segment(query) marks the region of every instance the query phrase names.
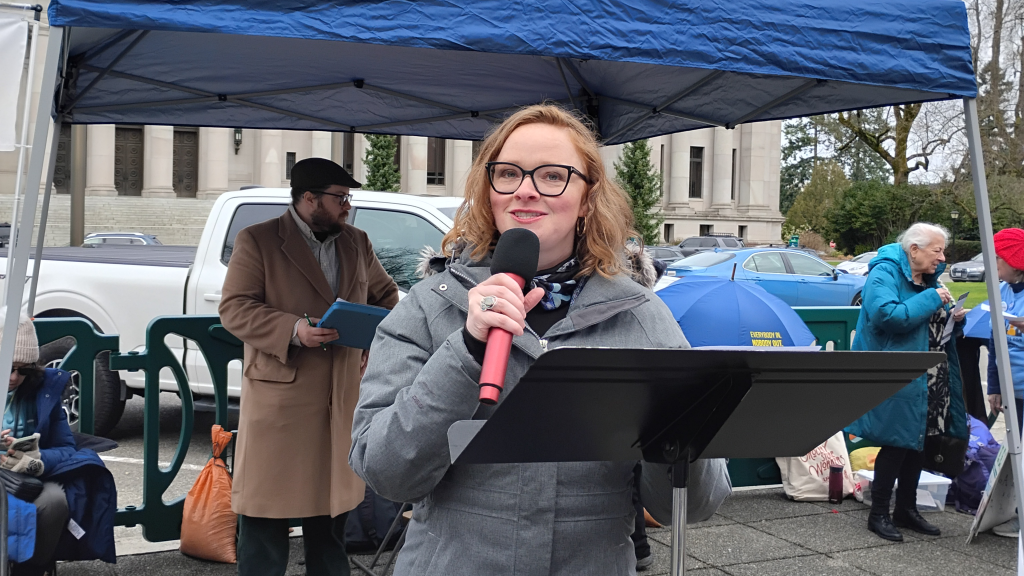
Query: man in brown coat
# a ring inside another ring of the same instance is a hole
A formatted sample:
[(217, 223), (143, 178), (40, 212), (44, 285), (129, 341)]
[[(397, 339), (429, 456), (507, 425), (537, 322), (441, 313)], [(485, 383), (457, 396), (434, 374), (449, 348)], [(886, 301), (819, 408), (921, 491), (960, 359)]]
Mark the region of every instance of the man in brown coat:
[(359, 396), (359, 381), (366, 364), (365, 351), (327, 344), (338, 337), (336, 330), (313, 327), (336, 299), (391, 308), (398, 302), (398, 288), (379, 263), (365, 232), (345, 223), (349, 210), (349, 189), (361, 187), (342, 167), (326, 159), (312, 158), (296, 163), (292, 170), (292, 205), (281, 217), (248, 227), (238, 233), (223, 287), (219, 310), (224, 326), (245, 343), (241, 403), (232, 498), (233, 510), (240, 515), (238, 570), (239, 575), (284, 575), (288, 557), (288, 518), (302, 518), (307, 575), (349, 575), (349, 563), (344, 548), (345, 516), (364, 498), (364, 484), (348, 466), (353, 412)]

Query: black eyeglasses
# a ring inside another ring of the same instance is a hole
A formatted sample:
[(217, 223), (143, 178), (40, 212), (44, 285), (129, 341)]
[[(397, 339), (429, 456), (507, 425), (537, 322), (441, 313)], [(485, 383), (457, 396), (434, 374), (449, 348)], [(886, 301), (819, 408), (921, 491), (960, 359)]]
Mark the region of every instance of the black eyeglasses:
[(521, 167), (513, 163), (503, 162), (487, 162), (486, 166), (490, 183), (494, 191), (500, 194), (512, 194), (517, 191), (526, 177), (530, 177), (537, 192), (545, 196), (553, 197), (560, 196), (567, 188), (572, 175), (577, 174), (584, 182), (589, 183), (588, 178), (576, 168), (568, 165), (549, 164), (538, 166), (532, 170), (525, 170)]
[(310, 190), (308, 191), (314, 194), (321, 194), (336, 197), (340, 199), (340, 203), (343, 204), (350, 202), (353, 196), (352, 194), (337, 194), (328, 192), (321, 190)]
[(12, 374), (16, 372), (22, 376), (26, 376), (30, 375), (33, 371), (33, 366), (24, 366), (18, 367), (12, 366), (11, 372)]

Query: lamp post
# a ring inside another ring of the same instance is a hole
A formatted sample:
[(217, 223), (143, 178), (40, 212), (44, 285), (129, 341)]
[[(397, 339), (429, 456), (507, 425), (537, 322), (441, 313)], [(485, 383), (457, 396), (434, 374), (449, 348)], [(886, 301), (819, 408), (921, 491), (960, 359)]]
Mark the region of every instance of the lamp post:
[(959, 215), (958, 210), (954, 208), (950, 213), (950, 217), (953, 223), (952, 230), (952, 243), (951, 252), (954, 259), (956, 259), (955, 244), (957, 232), (957, 226)]
[(234, 130), (234, 139), (233, 137), (235, 155), (239, 154), (240, 147), (242, 143), (242, 129), (236, 127)]

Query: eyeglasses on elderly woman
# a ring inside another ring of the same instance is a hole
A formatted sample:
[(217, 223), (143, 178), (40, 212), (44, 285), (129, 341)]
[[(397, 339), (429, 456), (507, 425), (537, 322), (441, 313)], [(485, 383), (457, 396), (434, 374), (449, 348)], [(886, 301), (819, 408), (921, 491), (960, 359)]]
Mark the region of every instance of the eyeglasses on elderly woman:
[(493, 190), (500, 194), (512, 194), (517, 191), (526, 177), (530, 177), (537, 192), (544, 196), (554, 197), (559, 196), (566, 190), (573, 174), (577, 175), (586, 183), (590, 183), (588, 177), (573, 166), (554, 164), (547, 164), (538, 166), (532, 170), (526, 170), (516, 164), (508, 162), (487, 162), (486, 167), (488, 176)]

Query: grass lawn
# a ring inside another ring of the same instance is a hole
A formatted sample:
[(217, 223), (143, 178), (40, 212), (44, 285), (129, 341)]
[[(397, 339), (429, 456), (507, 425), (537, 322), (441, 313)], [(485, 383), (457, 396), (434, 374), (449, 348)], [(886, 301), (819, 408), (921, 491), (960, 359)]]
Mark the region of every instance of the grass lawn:
[(834, 267), (838, 265), (839, 263), (844, 262), (841, 260), (825, 260), (825, 262)]
[(955, 298), (966, 292), (971, 292), (964, 304), (964, 308), (974, 308), (982, 302), (988, 299), (986, 284), (982, 282), (951, 282), (946, 285)]

